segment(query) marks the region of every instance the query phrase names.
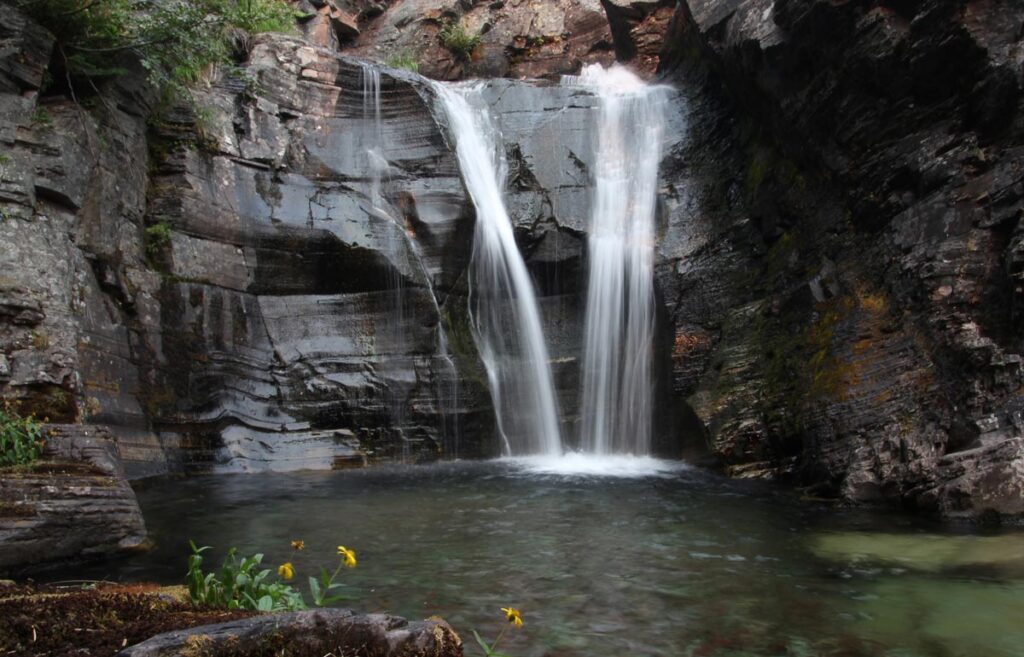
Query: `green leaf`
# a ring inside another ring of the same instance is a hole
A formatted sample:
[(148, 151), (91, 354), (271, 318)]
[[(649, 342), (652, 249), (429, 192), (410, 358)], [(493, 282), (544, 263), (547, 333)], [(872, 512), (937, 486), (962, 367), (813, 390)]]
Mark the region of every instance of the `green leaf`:
[(340, 594), (338, 595), (328, 596), (324, 598), (319, 602), (317, 606), (329, 606), (335, 603), (347, 600), (351, 600), (355, 597), (347, 595)]
[(260, 598), (257, 605), (257, 610), (267, 612), (272, 611), (274, 606), (274, 602), (271, 596), (267, 595)]
[(474, 636), (476, 640), (483, 650), (486, 656), (490, 657), (492, 653), (490, 646), (482, 639), (476, 630), (472, 630)]
[(333, 581), (333, 576), (329, 574), (325, 567), (320, 566), (320, 579), (321, 583), (325, 589), (330, 588)]
[(314, 577), (311, 576), (308, 578), (311, 595), (315, 605), (321, 607), (323, 594), (320, 585)]

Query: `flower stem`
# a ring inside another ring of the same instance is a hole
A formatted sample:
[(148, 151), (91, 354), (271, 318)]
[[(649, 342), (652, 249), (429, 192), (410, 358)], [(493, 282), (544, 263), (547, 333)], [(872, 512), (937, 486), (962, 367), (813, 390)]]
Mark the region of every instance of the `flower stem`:
[(492, 643), (489, 650), (492, 654), (495, 651), (496, 647), (508, 628), (506, 625)]

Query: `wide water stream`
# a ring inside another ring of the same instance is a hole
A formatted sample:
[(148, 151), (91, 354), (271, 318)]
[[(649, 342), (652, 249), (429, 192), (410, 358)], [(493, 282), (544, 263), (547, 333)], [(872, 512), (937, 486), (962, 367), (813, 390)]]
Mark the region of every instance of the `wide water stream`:
[[(265, 552), (268, 567), (291, 559), (301, 586), (320, 564), (333, 567), (335, 546), (341, 543), (358, 551), (359, 567), (341, 574), (358, 598), (346, 605), (365, 612), (384, 611), (416, 619), (440, 614), (464, 635), (468, 655), (478, 655), (470, 629), (493, 638), (505, 624), (499, 608), (511, 605), (522, 609), (525, 626), (502, 639), (503, 652), (516, 656), (732, 655), (961, 656), (1017, 657), (1024, 653), (1024, 533), (1009, 531), (982, 535), (909, 517), (840, 509), (797, 500), (791, 492), (729, 480), (695, 469), (654, 461), (594, 461), (580, 460), (468, 462), (323, 473), (226, 475), (146, 482), (139, 494), (147, 525), (157, 544), (152, 552), (94, 567), (88, 577), (183, 583), (189, 540), (220, 548), (207, 562), (218, 563), (226, 547)], [(304, 539), (306, 550), (293, 555), (289, 540)]]

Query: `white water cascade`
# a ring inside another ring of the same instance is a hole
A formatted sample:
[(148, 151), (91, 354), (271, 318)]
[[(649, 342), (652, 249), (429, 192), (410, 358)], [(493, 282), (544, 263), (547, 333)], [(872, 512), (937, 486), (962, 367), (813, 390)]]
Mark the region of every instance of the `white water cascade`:
[(656, 197), (664, 127), (666, 88), (648, 85), (628, 70), (615, 64), (607, 70), (597, 64), (585, 67), (580, 75), (565, 81), (592, 90), (599, 98), (595, 183), (588, 243), (589, 266), (584, 338), (580, 447), (587, 454), (650, 454), (654, 390), (652, 367), (655, 326), (655, 303), (653, 277)]
[[(364, 129), (363, 150), (367, 159), (367, 169), (370, 174), (369, 198), (371, 215), (395, 225), (396, 230), (387, 233), (385, 244), (388, 256), (396, 263), (403, 259), (407, 250), (414, 256), (413, 260), (418, 264), (438, 318), (442, 313), (419, 247), (393, 212), (389, 212), (383, 184), (390, 179), (391, 166), (384, 153), (385, 148), (381, 97), (381, 71), (375, 64), (365, 63), (361, 67), (363, 121), (369, 126)], [(437, 384), (438, 409), (442, 425), (442, 432), (454, 456), (458, 456), (459, 436), (460, 429), (458, 416), (459, 388), (458, 372), (449, 352), (448, 341), (443, 322), (439, 320), (436, 328), (437, 360), (434, 365)], [(402, 275), (396, 267), (392, 273), (389, 282), (394, 314), (389, 329), (396, 346), (395, 354), (406, 352), (407, 308), (409, 303)], [(390, 390), (386, 402), (393, 423), (401, 428), (407, 420), (408, 389)], [(397, 377), (414, 368), (411, 362), (393, 362), (384, 369), (390, 368)], [(446, 371), (440, 376), (440, 367)]]
[(552, 376), (533, 284), (516, 244), (513, 229), (503, 198), (506, 165), (498, 133), (492, 121), (479, 84), (454, 86), (438, 84), (436, 88), (448, 118), (462, 174), (476, 210), (477, 217), (470, 273), (470, 317), (476, 343), (487, 372), (499, 430), (506, 456), (534, 454), (560, 455), (562, 448)]

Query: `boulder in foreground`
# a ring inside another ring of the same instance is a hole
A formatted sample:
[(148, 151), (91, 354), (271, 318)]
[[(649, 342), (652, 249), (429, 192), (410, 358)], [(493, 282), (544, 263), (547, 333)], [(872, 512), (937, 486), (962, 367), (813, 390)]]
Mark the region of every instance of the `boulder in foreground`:
[(164, 633), (120, 652), (117, 657), (167, 657), (181, 655), (209, 657), (284, 654), (297, 657), (308, 655), (318, 657), (328, 654), (375, 657), (462, 657), (462, 641), (446, 622), (439, 620), (412, 622), (397, 617), (380, 614), (358, 615), (343, 609), (321, 609), (298, 612), (256, 616), (223, 623)]

